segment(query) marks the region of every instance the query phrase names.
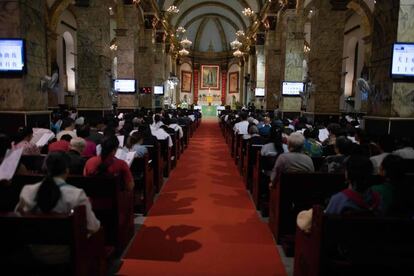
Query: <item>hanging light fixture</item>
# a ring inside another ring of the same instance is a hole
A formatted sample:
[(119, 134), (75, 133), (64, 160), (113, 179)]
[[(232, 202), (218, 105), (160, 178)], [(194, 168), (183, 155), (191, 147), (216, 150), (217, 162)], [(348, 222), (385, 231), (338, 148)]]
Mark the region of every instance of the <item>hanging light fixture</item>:
[(243, 44), (239, 41), (237, 40), (239, 39), (235, 39), (235, 40), (230, 43), (230, 44), (232, 48), (232, 49), (236, 50), (234, 49), (239, 49), (242, 45)]
[(189, 53), (189, 51), (184, 48), (180, 50), (179, 53), (180, 56), (187, 56)]
[(180, 45), (184, 48), (188, 48), (191, 47), (192, 43), (191, 41), (186, 38), (180, 41)]
[(240, 37), (245, 35), (245, 32), (242, 30), (238, 30), (236, 33), (237, 36)]
[(242, 11), (243, 15), (245, 15), (247, 17), (252, 17), (254, 15), (254, 11), (249, 7), (247, 8), (246, 8)]
[(187, 30), (183, 27), (181, 26), (177, 28), (177, 33), (185, 33), (186, 31)]
[(173, 5), (169, 7), (168, 8), (166, 11), (171, 14), (178, 14), (179, 12), (179, 10), (177, 6)]
[(238, 58), (242, 57), (244, 54), (243, 52), (238, 49), (233, 53), (233, 57), (234, 56)]

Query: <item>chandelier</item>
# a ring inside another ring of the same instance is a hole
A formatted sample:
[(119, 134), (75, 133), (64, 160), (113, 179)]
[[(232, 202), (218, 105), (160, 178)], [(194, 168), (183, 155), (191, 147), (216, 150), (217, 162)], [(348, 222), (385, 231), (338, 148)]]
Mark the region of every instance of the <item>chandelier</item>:
[(236, 39), (230, 43), (231, 47), (231, 48), (235, 50), (235, 49), (239, 49), (242, 45), (243, 44), (239, 41), (237, 40), (239, 39)]
[(189, 53), (189, 51), (184, 48), (180, 50), (179, 53), (180, 56), (187, 56)]
[(238, 58), (242, 57), (244, 54), (243, 52), (238, 49), (233, 53), (233, 57), (234, 56)]
[(139, 4), (141, 0), (133, 0), (134, 5), (135, 4)]
[(250, 8), (246, 8), (242, 11), (243, 15), (247, 16), (248, 17), (252, 17), (254, 15), (254, 11), (249, 7)]
[(168, 6), (167, 12), (173, 14), (178, 14), (179, 12), (179, 10), (177, 6), (173, 5), (169, 7)]
[(186, 31), (187, 30), (183, 27), (181, 26), (177, 28), (177, 33), (185, 33)]
[(186, 38), (180, 41), (180, 45), (184, 48), (188, 48), (191, 47), (192, 43), (191, 41)]
[(238, 30), (236, 33), (237, 36), (240, 37), (245, 35), (244, 31), (242, 30)]

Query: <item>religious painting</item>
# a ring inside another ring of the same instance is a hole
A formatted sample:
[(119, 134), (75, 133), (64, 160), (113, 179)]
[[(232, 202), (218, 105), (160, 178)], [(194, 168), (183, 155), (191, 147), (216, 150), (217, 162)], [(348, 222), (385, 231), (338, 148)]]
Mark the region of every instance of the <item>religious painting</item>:
[(238, 93), (239, 87), (239, 73), (237, 72), (231, 72), (233, 73), (229, 73), (229, 93)]
[(204, 65), (202, 66), (201, 79), (201, 89), (211, 89), (218, 90), (220, 89), (219, 78), (219, 66), (217, 65)]
[(192, 73), (193, 72), (187, 71), (182, 71), (181, 74), (181, 92), (185, 92), (190, 93), (191, 91)]

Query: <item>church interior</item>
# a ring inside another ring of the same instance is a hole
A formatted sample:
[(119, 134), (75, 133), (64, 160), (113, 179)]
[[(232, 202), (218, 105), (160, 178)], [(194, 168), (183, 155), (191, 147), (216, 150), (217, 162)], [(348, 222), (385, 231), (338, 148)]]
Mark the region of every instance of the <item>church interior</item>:
[(332, 275), (414, 275), (414, 0), (0, 0), (0, 226), (0, 275), (288, 275), (303, 276)]

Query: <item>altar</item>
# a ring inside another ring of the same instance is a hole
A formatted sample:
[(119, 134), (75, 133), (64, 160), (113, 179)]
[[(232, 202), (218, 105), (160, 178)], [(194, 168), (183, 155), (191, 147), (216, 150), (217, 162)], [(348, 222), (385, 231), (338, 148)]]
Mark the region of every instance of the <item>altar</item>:
[(215, 105), (202, 105), (202, 116), (205, 117), (217, 117), (217, 106)]

